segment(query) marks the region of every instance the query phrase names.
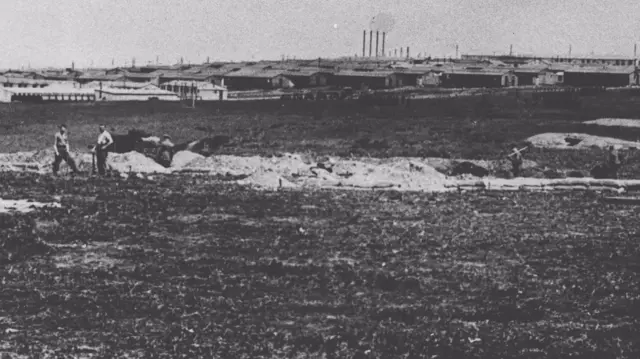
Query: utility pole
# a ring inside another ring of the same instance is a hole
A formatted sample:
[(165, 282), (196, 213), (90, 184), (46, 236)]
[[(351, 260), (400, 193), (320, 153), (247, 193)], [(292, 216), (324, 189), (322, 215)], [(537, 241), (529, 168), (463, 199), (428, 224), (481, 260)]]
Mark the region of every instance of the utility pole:
[(192, 108), (195, 108), (196, 94), (196, 86), (194, 81), (192, 84)]

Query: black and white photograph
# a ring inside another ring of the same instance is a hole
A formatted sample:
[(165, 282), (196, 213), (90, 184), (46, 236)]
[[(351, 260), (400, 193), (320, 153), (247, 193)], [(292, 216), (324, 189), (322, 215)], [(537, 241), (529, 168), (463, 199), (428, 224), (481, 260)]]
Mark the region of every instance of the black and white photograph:
[(0, 359), (193, 359), (491, 359), (640, 358), (640, 2), (632, 0), (231, 0), (14, 0), (0, 3)]

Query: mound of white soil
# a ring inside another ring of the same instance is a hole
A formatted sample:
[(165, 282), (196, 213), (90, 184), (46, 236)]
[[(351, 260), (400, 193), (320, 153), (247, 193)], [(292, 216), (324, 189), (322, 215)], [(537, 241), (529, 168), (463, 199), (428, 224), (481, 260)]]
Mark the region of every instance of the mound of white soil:
[[(544, 133), (527, 138), (527, 141), (537, 147), (557, 149), (583, 149), (593, 147), (606, 148), (613, 145), (616, 145), (622, 148), (640, 148), (640, 143), (607, 137), (603, 137), (577, 133)], [(579, 140), (578, 144), (572, 145), (566, 141), (567, 138)]]
[(612, 118), (602, 118), (598, 119), (589, 121), (585, 121), (584, 124), (593, 125), (605, 126), (628, 127), (640, 127), (640, 119), (634, 119)]
[(20, 212), (24, 213), (32, 211), (37, 208), (49, 207), (53, 208), (57, 208), (61, 207), (60, 203), (53, 202), (51, 203), (44, 203), (26, 200), (10, 200), (0, 199), (0, 213)]
[(113, 170), (124, 173), (132, 172), (143, 173), (169, 173), (172, 171), (164, 167), (156, 162), (152, 159), (138, 152), (133, 151), (128, 153), (120, 154), (110, 153), (107, 159), (107, 165)]
[(204, 159), (205, 157), (199, 154), (189, 151), (180, 151), (175, 153), (172, 160), (171, 167), (173, 169), (181, 169), (190, 163), (191, 163), (198, 159)]

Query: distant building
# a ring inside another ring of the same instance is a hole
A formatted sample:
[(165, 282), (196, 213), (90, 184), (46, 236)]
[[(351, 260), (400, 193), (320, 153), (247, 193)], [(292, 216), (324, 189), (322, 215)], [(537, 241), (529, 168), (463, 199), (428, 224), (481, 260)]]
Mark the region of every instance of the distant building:
[(463, 68), (452, 68), (445, 70), (442, 76), (442, 86), (446, 87), (461, 88), (488, 88), (505, 87), (518, 86), (518, 79), (513, 70), (509, 69), (488, 67), (467, 67)]
[(68, 102), (91, 101), (95, 100), (95, 95), (93, 91), (88, 89), (79, 89), (63, 86), (46, 86), (48, 87), (28, 88), (0, 88), (0, 102), (11, 102), (15, 101), (26, 102), (63, 101)]
[(326, 86), (329, 84), (332, 73), (324, 69), (314, 68), (297, 68), (295, 69), (287, 70), (282, 74), (286, 77), (291, 80), (296, 88), (300, 88), (321, 87)]
[(419, 87), (431, 87), (440, 85), (440, 75), (436, 72), (429, 69), (410, 68), (404, 71), (399, 71), (395, 72), (396, 76), (398, 80), (398, 87), (406, 86)]
[(38, 80), (26, 78), (6, 76), (2, 75), (0, 78), (0, 87), (7, 88), (43, 88), (49, 85), (46, 80)]
[(283, 70), (274, 70), (270, 69), (264, 70), (258, 69), (246, 68), (240, 70), (231, 72), (224, 75), (224, 81), (228, 88), (234, 90), (249, 90), (260, 89), (265, 90), (283, 88), (290, 88), (294, 87), (293, 81), (286, 77)]
[(403, 85), (398, 82), (398, 77), (394, 71), (357, 71), (347, 70), (345, 71), (340, 71), (335, 73), (332, 78), (332, 85), (343, 87), (350, 87), (356, 89), (380, 89), (398, 87)]
[(194, 84), (195, 88), (196, 99), (202, 101), (220, 101), (227, 100), (228, 92), (226, 88), (209, 83), (198, 82), (198, 83), (187, 81), (174, 80), (160, 85), (160, 88), (164, 90), (176, 93), (179, 97), (187, 99), (192, 98), (194, 93)]
[(176, 93), (157, 88), (135, 89), (126, 89), (107, 87), (108, 88), (94, 89), (96, 99), (102, 101), (147, 101), (151, 100), (170, 101), (179, 101), (180, 99)]
[(628, 57), (595, 57), (559, 57), (561, 56), (551, 57), (523, 56), (495, 55), (480, 55), (463, 54), (460, 59), (467, 60), (489, 60), (487, 59), (499, 60), (509, 64), (517, 66), (532, 61), (546, 61), (552, 63), (564, 63), (578, 65), (598, 65), (621, 66), (626, 66), (637, 65), (638, 61), (634, 58)]
[(622, 66), (612, 67), (614, 66), (605, 67), (601, 66), (597, 67), (581, 67), (576, 66), (564, 70), (564, 84), (569, 86), (582, 87), (623, 87), (637, 85), (639, 84), (638, 77), (638, 73), (635, 66)]
[(519, 67), (514, 69), (514, 73), (518, 78), (518, 86), (531, 86), (554, 85), (561, 83), (560, 79), (562, 78), (562, 72), (554, 72), (548, 68), (540, 67)]
[(89, 71), (91, 72), (86, 72), (76, 78), (75, 81), (82, 85), (92, 82), (105, 82), (126, 81), (126, 78), (124, 74), (108, 74), (104, 71)]

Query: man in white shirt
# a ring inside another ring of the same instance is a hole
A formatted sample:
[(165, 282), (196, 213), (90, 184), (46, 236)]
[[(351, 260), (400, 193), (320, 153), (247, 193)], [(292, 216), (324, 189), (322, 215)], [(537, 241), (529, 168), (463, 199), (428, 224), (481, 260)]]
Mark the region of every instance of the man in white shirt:
[(106, 163), (108, 152), (108, 148), (113, 144), (113, 140), (111, 135), (106, 129), (105, 125), (99, 125), (99, 133), (96, 149), (96, 158), (98, 170), (98, 175), (105, 175), (106, 171)]

